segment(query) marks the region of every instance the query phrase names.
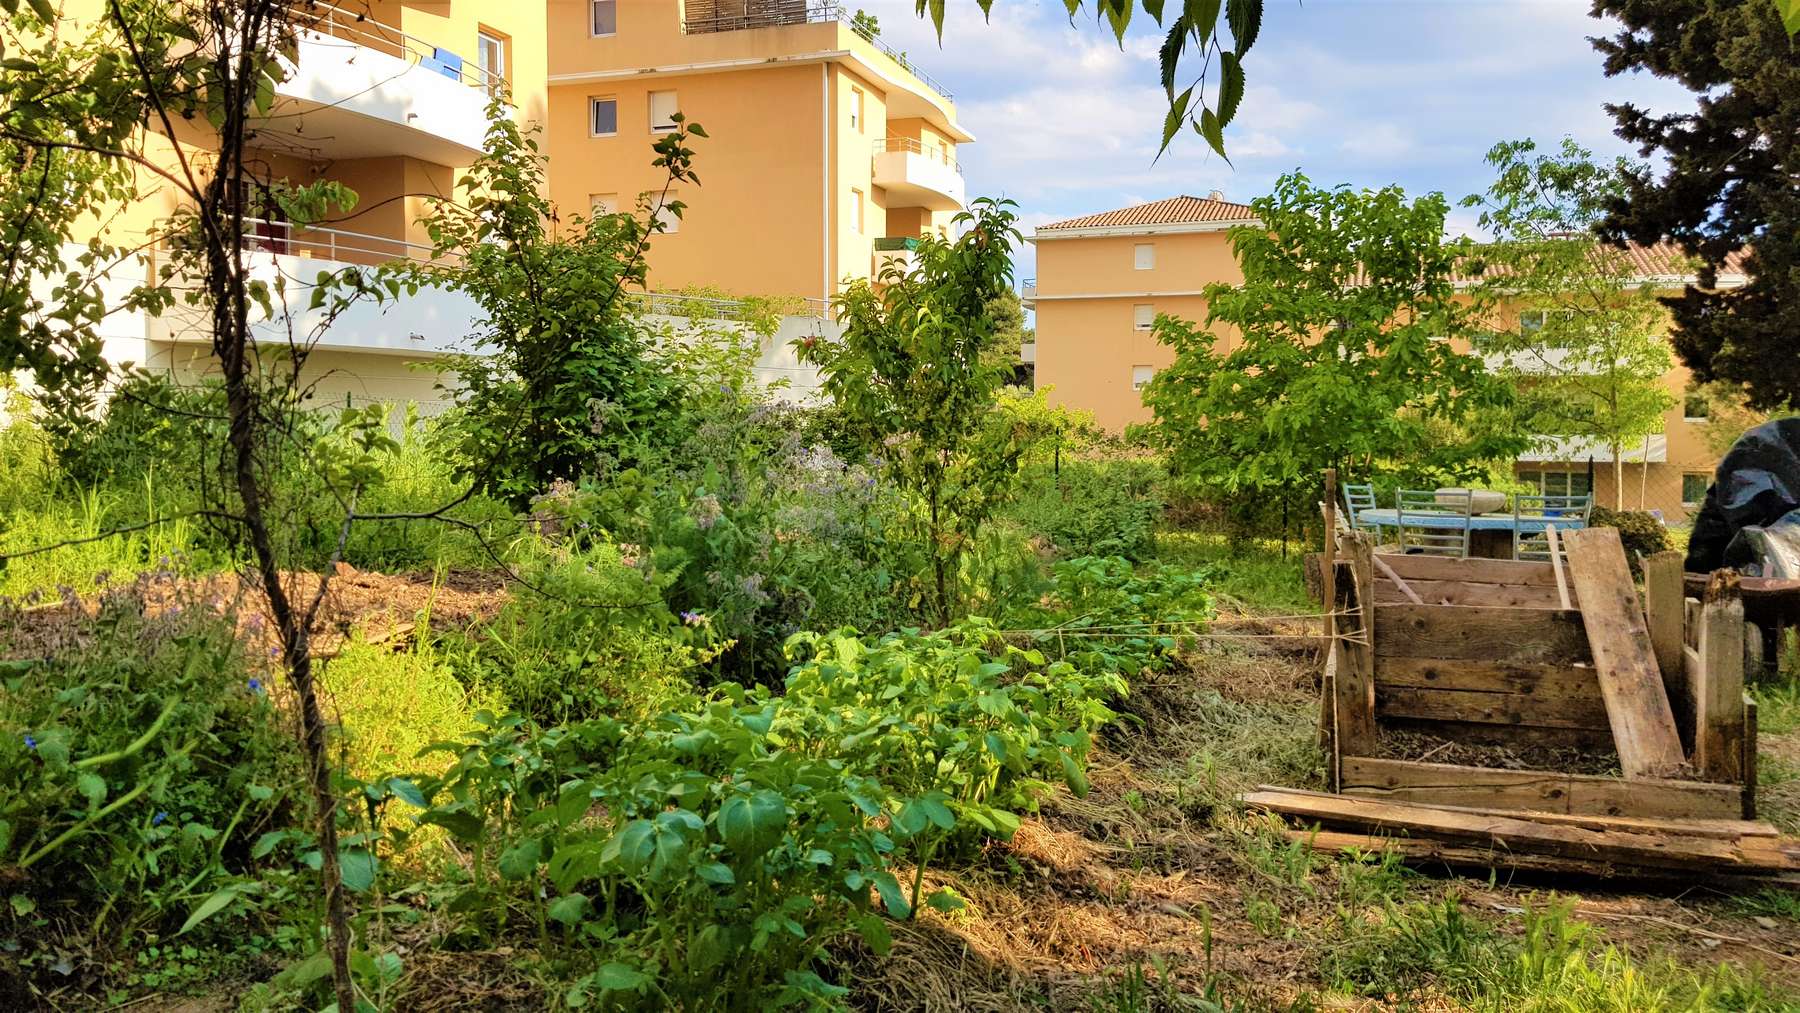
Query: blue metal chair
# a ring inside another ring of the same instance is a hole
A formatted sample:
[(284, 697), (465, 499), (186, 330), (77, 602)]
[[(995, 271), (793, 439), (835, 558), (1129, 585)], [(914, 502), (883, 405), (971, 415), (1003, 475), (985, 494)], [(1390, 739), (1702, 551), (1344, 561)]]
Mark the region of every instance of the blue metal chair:
[(1345, 483), (1342, 487), (1345, 513), (1350, 527), (1365, 530), (1374, 530), (1374, 526), (1364, 524), (1360, 517), (1362, 511), (1377, 508), (1378, 504), (1373, 485)]
[(1515, 559), (1549, 561), (1552, 556), (1545, 525), (1553, 525), (1561, 532), (1585, 528), (1592, 510), (1592, 495), (1559, 495), (1522, 493), (1514, 496), (1513, 553)]
[(1400, 490), (1397, 494), (1398, 541), (1401, 552), (1463, 558), (1469, 555), (1472, 493), (1465, 490)]

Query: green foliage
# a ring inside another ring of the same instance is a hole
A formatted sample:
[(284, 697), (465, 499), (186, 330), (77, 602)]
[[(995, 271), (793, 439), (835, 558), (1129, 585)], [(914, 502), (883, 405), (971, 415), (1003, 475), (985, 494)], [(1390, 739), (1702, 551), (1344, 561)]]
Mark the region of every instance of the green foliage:
[(556, 480), (573, 480), (600, 460), (625, 457), (672, 414), (677, 394), (673, 379), (658, 365), (623, 296), (628, 287), (643, 284), (648, 241), (665, 228), (664, 215), (680, 218), (685, 205), (667, 196), (669, 186), (699, 184), (692, 167), (691, 137), (705, 137), (703, 128), (681, 124), (655, 141), (655, 166), (665, 172), (664, 186), (640, 202), (639, 217), (623, 214), (571, 218), (554, 230), (539, 142), (516, 125), (509, 107), (497, 98), (491, 106), (484, 152), (461, 181), (471, 195), (464, 201), (439, 201), (425, 220), (437, 261), (401, 263), (391, 268), (411, 286), (431, 284), (468, 294), (483, 312), (473, 354), (458, 357), (455, 426), (445, 431), (455, 446), (460, 478), (518, 506)]
[[(1175, 361), (1156, 375), (1143, 396), (1157, 418), (1148, 434), (1166, 451), (1172, 474), (1189, 487), (1230, 495), (1241, 491), (1296, 500), (1310, 511), (1318, 476), (1326, 466), (1367, 477), (1385, 474), (1452, 477), (1469, 474), (1487, 460), (1513, 457), (1525, 444), (1515, 432), (1491, 429), (1479, 420), (1504, 416), (1512, 403), (1510, 389), (1487, 375), (1478, 358), (1457, 352), (1446, 338), (1468, 337), (1476, 324), (1453, 284), (1466, 247), (1442, 240), (1446, 203), (1436, 193), (1409, 203), (1397, 187), (1362, 192), (1314, 187), (1303, 175), (1291, 174), (1254, 205), (1262, 226), (1234, 229), (1231, 239), (1245, 279), (1238, 287), (1218, 282), (1208, 287), (1208, 327), (1226, 323), (1243, 338), (1224, 343), (1216, 333), (1164, 315), (1156, 323), (1158, 339), (1175, 348)], [(1439, 424), (1465, 428), (1448, 434)]]
[(1059, 466), (1034, 465), (1024, 471), (1021, 493), (1006, 514), (1028, 532), (1042, 537), (1056, 550), (1068, 556), (1120, 556), (1137, 562), (1151, 558), (1155, 551), (1155, 528), (1162, 512), (1161, 483), (1164, 477), (1159, 465), (1151, 460), (1106, 460), (1082, 459), (1066, 461)]
[[(203, 603), (170, 598), (166, 577), (106, 597), (93, 615), (73, 617), (67, 631), (71, 643), (48, 661), (0, 664), (0, 862), (9, 902), (0, 912), (6, 936), (28, 945), (11, 955), (26, 978), (61, 984), (51, 972), (66, 951), (141, 941), (147, 933), (169, 936), (191, 925), (209, 894), (262, 864), (250, 849), (259, 833), (293, 819), (298, 768), (279, 713), (235, 641), (233, 624)], [(14, 618), (0, 614), (0, 641)], [(145, 614), (146, 599), (159, 601), (159, 612)]]
[(1590, 526), (1614, 528), (1618, 530), (1629, 563), (1634, 574), (1641, 573), (1640, 556), (1647, 556), (1674, 548), (1669, 531), (1665, 524), (1651, 513), (1640, 511), (1618, 511), (1595, 505), (1589, 519)]
[(919, 244), (916, 266), (909, 273), (886, 272), (879, 289), (865, 281), (854, 282), (838, 302), (845, 330), (841, 342), (809, 340), (800, 345), (802, 360), (819, 365), (825, 390), (847, 417), (863, 451), (878, 460), (885, 476), (911, 500), (909, 535), (931, 560), (930, 597), (937, 622), (947, 624), (955, 613), (962, 557), (1011, 491), (1019, 461), (1031, 443), (1043, 436), (995, 410), (1006, 373), (989, 355), (996, 323), (989, 310), (997, 294), (1010, 288), (1010, 252), (1019, 238), (1011, 202), (980, 199), (956, 219), (967, 231), (954, 243), (927, 236)]
[[(1702, 262), (1697, 282), (1668, 300), (1676, 326), (1670, 341), (1697, 381), (1726, 380), (1746, 387), (1756, 409), (1800, 402), (1800, 361), (1792, 353), (1792, 337), (1800, 331), (1800, 189), (1791, 184), (1800, 172), (1800, 62), (1795, 55), (1795, 10), (1792, 0), (1697, 0), (1676, 8), (1651, 0), (1599, 0), (1594, 14), (1618, 20), (1618, 34), (1593, 40), (1609, 76), (1644, 71), (1678, 82), (1699, 99), (1690, 112), (1653, 113), (1628, 102), (1609, 107), (1619, 136), (1656, 162), (1632, 173), (1624, 196), (1613, 203), (1600, 230), (1605, 239), (1650, 244), (1670, 239)], [(1743, 286), (1720, 287), (1720, 272), (1747, 275)]]
[(1498, 144), (1487, 154), (1499, 177), (1486, 194), (1467, 197), (1463, 206), (1483, 208), (1479, 223), (1498, 239), (1482, 249), (1477, 261), (1486, 271), (1475, 297), (1491, 308), (1497, 330), (1478, 342), (1495, 372), (1518, 389), (1518, 417), (1526, 430), (1537, 435), (1585, 438), (1612, 449), (1618, 495), (1623, 498), (1623, 448), (1662, 428), (1663, 414), (1677, 402), (1661, 381), (1673, 364), (1662, 331), (1667, 315), (1632, 259), (1599, 244), (1591, 231), (1625, 190), (1628, 177), (1641, 169), (1622, 159), (1605, 166), (1568, 137), (1555, 155), (1538, 155), (1531, 140)]

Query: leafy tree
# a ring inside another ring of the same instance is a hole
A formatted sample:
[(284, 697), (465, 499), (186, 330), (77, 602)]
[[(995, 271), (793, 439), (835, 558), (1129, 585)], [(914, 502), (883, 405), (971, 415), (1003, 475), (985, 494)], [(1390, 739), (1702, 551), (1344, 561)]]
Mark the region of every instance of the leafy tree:
[(989, 353), (998, 364), (1012, 371), (1019, 361), (1022, 345), (1032, 340), (1033, 330), (1025, 326), (1025, 315), (1022, 299), (1016, 291), (1008, 289), (989, 301), (988, 312), (994, 321), (993, 337)]
[[(1793, 339), (1800, 331), (1800, 49), (1791, 33), (1800, 29), (1800, 6), (1790, 0), (1694, 0), (1685, 4), (1656, 0), (1596, 0), (1595, 14), (1616, 17), (1624, 27), (1615, 37), (1594, 39), (1609, 75), (1645, 71), (1675, 80), (1697, 93), (1696, 111), (1657, 115), (1631, 104), (1609, 105), (1619, 136), (1667, 163), (1661, 174), (1642, 166), (1629, 176), (1625, 193), (1613, 200), (1599, 231), (1608, 240), (1650, 243), (1669, 238), (1701, 261), (1699, 283), (1666, 300), (1675, 318), (1674, 348), (1700, 381), (1723, 380), (1744, 384), (1758, 408), (1800, 400), (1800, 357), (1793, 353)], [(1741, 249), (1748, 285), (1732, 290), (1716, 290), (1719, 270)]]
[(465, 477), (477, 488), (523, 505), (554, 481), (575, 479), (601, 456), (630, 457), (634, 446), (674, 412), (677, 388), (651, 355), (648, 340), (626, 304), (627, 287), (643, 285), (648, 241), (666, 227), (664, 215), (681, 216), (685, 205), (662, 195), (674, 184), (698, 185), (688, 140), (706, 135), (701, 126), (682, 124), (656, 141), (654, 165), (666, 171), (664, 188), (640, 200), (639, 213), (576, 217), (556, 232), (537, 140), (522, 131), (496, 99), (483, 154), (464, 177), (468, 200), (436, 199), (426, 221), (436, 255), (431, 262), (399, 262), (391, 269), (414, 285), (433, 284), (466, 292), (484, 312), (473, 352), (456, 360), (458, 424), (453, 428)]
[(859, 8), (855, 12), (850, 21), (851, 28), (861, 36), (872, 41), (880, 35), (880, 29), (879, 18)]
[[(1095, 0), (1095, 15), (1121, 43), (1137, 8), (1167, 30), (1159, 55), (1160, 74), (1169, 104), (1162, 131), (1161, 150), (1166, 150), (1184, 126), (1191, 126), (1222, 157), (1226, 155), (1222, 131), (1234, 120), (1244, 94), (1246, 80), (1242, 62), (1260, 33), (1265, 2), (1260, 0)], [(947, 7), (945, 0), (915, 0), (917, 15), (931, 19), (941, 39)], [(1062, 0), (1071, 20), (1085, 8), (1084, 0)], [(984, 15), (990, 15), (994, 0), (973, 0)], [(1209, 100), (1206, 84), (1216, 65), (1217, 81)], [(1192, 78), (1182, 76), (1183, 65), (1200, 69)]]
[(1629, 258), (1595, 240), (1592, 230), (1638, 168), (1622, 158), (1607, 166), (1567, 137), (1556, 154), (1539, 155), (1532, 140), (1498, 143), (1487, 156), (1499, 175), (1486, 194), (1467, 197), (1463, 206), (1482, 208), (1479, 224), (1497, 237), (1476, 260), (1487, 269), (1476, 295), (1507, 317), (1484, 344), (1495, 372), (1519, 389), (1519, 420), (1534, 435), (1586, 438), (1611, 450), (1618, 508), (1623, 508), (1623, 450), (1662, 428), (1663, 414), (1677, 402), (1662, 380), (1673, 364), (1662, 333), (1667, 313)]
[(1470, 244), (1443, 240), (1447, 202), (1437, 193), (1410, 202), (1397, 186), (1374, 191), (1316, 187), (1302, 174), (1290, 174), (1253, 204), (1261, 226), (1236, 228), (1230, 236), (1244, 282), (1209, 284), (1207, 330), (1168, 315), (1156, 320), (1157, 337), (1176, 350), (1175, 361), (1155, 376), (1143, 395), (1156, 419), (1144, 434), (1164, 449), (1176, 479), (1196, 489), (1230, 495), (1247, 493), (1304, 503), (1313, 493), (1321, 469), (1336, 466), (1367, 481), (1380, 475), (1470, 477), (1487, 461), (1512, 457), (1527, 445), (1510, 424), (1511, 388), (1488, 375), (1477, 357), (1457, 351), (1451, 340), (1475, 334), (1479, 318), (1457, 293), (1454, 280)]
[(1011, 286), (1011, 251), (1019, 239), (1012, 202), (981, 198), (956, 219), (970, 227), (960, 239), (922, 238), (912, 271), (888, 270), (876, 286), (859, 279), (839, 299), (838, 311), (845, 328), (841, 341), (806, 340), (799, 345), (803, 360), (820, 366), (823, 389), (841, 410), (865, 451), (880, 459), (888, 477), (913, 500), (914, 536), (931, 557), (930, 599), (939, 622), (949, 623), (958, 597), (959, 566), (979, 531), (1010, 492), (1028, 437), (1009, 426), (995, 409), (1008, 372), (991, 355), (997, 323), (991, 311), (995, 298)]

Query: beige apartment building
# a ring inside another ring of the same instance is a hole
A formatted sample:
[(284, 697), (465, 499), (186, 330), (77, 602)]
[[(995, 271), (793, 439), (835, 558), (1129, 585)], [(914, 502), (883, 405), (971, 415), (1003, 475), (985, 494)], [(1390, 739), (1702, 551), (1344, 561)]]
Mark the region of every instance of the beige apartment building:
[(661, 199), (666, 176), (651, 166), (653, 143), (672, 128), (676, 111), (708, 132), (693, 142), (701, 185), (667, 195), (686, 204), (685, 218), (655, 242), (649, 257), (650, 287), (664, 292), (703, 286), (736, 295), (791, 296), (814, 300), (815, 312), (850, 279), (871, 277), (888, 260), (908, 261), (911, 243), (927, 233), (944, 234), (966, 198), (956, 150), (974, 138), (960, 125), (950, 92), (902, 55), (851, 26), (847, 6), (808, 0), (548, 0), (549, 159), (552, 197), (563, 214), (631, 210), (642, 198)]
[[(1173, 361), (1173, 350), (1157, 341), (1151, 324), (1159, 313), (1203, 322), (1208, 308), (1203, 289), (1213, 282), (1242, 282), (1227, 236), (1232, 227), (1259, 224), (1250, 206), (1226, 202), (1217, 191), (1205, 199), (1183, 196), (1038, 226), (1031, 238), (1037, 250), (1037, 278), (1026, 280), (1025, 300), (1035, 311), (1034, 378), (1052, 402), (1091, 411), (1101, 425), (1112, 431), (1152, 419), (1140, 392), (1157, 371)], [(1689, 395), (1689, 374), (1678, 364), (1662, 378), (1677, 403), (1664, 416), (1662, 431), (1621, 452), (1623, 485), (1617, 482), (1610, 449), (1577, 440), (1557, 440), (1514, 463), (1517, 478), (1548, 493), (1594, 493), (1597, 503), (1658, 511), (1670, 523), (1687, 522), (1703, 497), (1718, 458), (1704, 440), (1704, 407)], [(1664, 244), (1630, 251), (1640, 280), (1674, 292), (1694, 279), (1677, 248)], [(1746, 280), (1729, 265), (1718, 281), (1723, 288), (1742, 284)], [(1219, 337), (1227, 348), (1235, 336), (1227, 329)], [(1503, 310), (1529, 317), (1531, 311)]]
[[(295, 7), (302, 24), (297, 51), (267, 115), (257, 122), (249, 162), (256, 181), (241, 198), (258, 222), (247, 244), (254, 276), (270, 281), (285, 276), (293, 294), (288, 308), (255, 323), (259, 339), (277, 345), (314, 332), (320, 312), (309, 308), (307, 285), (322, 271), (430, 256), (431, 245), (419, 222), (431, 195), (454, 195), (459, 174), (482, 153), (490, 97), (508, 94), (513, 114), (524, 124), (547, 118), (545, 6), (504, 0), (340, 0), (339, 5), (311, 1)], [(303, 380), (316, 383), (316, 397), (326, 403), (421, 402), (428, 408), (438, 400), (436, 361), (464, 347), (478, 313), (472, 302), (455, 293), (427, 289), (383, 305), (359, 304), (335, 320), (307, 357)], [(208, 322), (188, 307), (157, 317), (121, 309), (104, 321), (107, 361), (145, 366), (189, 378), (210, 369)], [(266, 186), (282, 182), (303, 185), (322, 180), (342, 182), (359, 197), (354, 209), (335, 212), (328, 224), (304, 229), (287, 221), (266, 197)], [(140, 200), (92, 226), (128, 246), (177, 210), (178, 195), (147, 170), (139, 170)], [(148, 132), (145, 150), (172, 170), (178, 148), (193, 165), (208, 166), (218, 144), (202, 120), (179, 120), (174, 136)], [(112, 268), (100, 287), (120, 302), (131, 289), (156, 276), (164, 252), (152, 247), (143, 257)], [(65, 0), (57, 7), (65, 34), (81, 33), (103, 16), (105, 0)]]

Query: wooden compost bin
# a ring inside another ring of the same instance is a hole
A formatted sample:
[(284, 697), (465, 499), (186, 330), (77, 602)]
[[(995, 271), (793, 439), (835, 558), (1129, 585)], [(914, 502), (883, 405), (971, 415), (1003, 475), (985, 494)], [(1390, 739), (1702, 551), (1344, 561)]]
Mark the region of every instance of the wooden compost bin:
[(1706, 604), (1684, 600), (1678, 558), (1655, 560), (1643, 613), (1688, 762), (1668, 777), (1635, 777), (1554, 770), (1461, 765), (1380, 755), (1383, 732), (1410, 730), (1452, 742), (1520, 748), (1572, 747), (1604, 754), (1614, 750), (1614, 735), (1580, 606), (1550, 563), (1376, 553), (1364, 532), (1340, 532), (1327, 586), (1336, 597), (1322, 697), (1321, 732), (1328, 750), (1330, 788), (1342, 794), (1430, 804), (1630, 818), (1754, 819), (1755, 707), (1743, 694), (1743, 617), (1736, 598)]

